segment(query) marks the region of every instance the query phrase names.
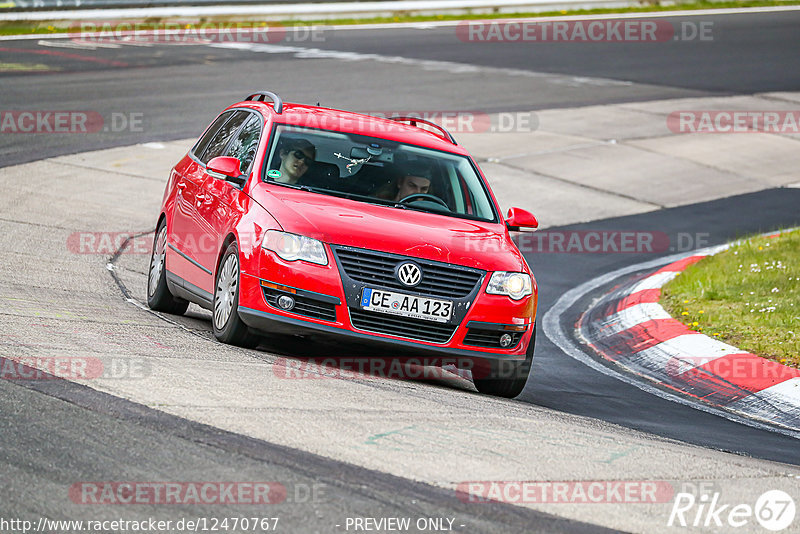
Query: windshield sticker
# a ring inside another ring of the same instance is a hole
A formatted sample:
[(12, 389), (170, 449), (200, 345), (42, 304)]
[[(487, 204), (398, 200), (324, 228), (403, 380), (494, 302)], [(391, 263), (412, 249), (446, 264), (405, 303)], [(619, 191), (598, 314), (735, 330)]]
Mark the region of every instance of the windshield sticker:
[(270, 178), (277, 178), (281, 177), (281, 172), (282, 171), (273, 169), (274, 170), (269, 170), (266, 175)]
[(343, 159), (350, 161), (346, 166), (348, 173), (352, 173), (352, 167), (368, 162), (371, 158), (371, 155), (363, 159), (353, 159), (345, 156), (338, 152), (333, 155), (337, 157)]

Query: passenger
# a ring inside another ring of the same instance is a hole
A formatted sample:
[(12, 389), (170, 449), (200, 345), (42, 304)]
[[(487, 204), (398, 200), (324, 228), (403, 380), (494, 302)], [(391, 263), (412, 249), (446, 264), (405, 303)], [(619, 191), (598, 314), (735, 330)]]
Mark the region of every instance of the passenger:
[(280, 164), (279, 168), (280, 176), (276, 177), (274, 181), (283, 183), (296, 184), (301, 177), (308, 171), (309, 167), (315, 160), (316, 150), (314, 145), (305, 139), (294, 138), (289, 140), (279, 151)]
[(425, 194), (429, 193), (431, 184), (430, 171), (430, 167), (420, 162), (413, 162), (404, 166), (401, 174), (397, 179), (380, 190), (376, 195), (377, 197), (398, 202), (413, 194)]

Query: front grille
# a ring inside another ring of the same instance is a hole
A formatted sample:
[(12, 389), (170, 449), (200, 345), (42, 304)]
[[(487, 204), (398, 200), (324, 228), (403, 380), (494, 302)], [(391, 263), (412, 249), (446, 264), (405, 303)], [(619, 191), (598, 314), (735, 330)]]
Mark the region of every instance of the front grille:
[[(464, 340), (463, 344), (468, 345), (489, 348), (507, 349), (512, 349), (517, 346), (524, 332), (514, 332), (512, 331), (506, 332), (499, 330), (486, 330), (474, 328), (470, 328)], [(500, 336), (506, 333), (510, 334), (512, 338), (511, 344), (506, 347), (502, 347), (500, 343)]]
[(350, 308), (350, 314), (352, 323), (355, 328), (362, 330), (419, 340), (438, 343), (445, 343), (450, 339), (457, 326), (416, 319), (401, 317), (375, 312), (364, 311)]
[(335, 322), (336, 318), (336, 311), (334, 305), (309, 298), (300, 296), (285, 292), (263, 287), (264, 296), (268, 304), (278, 309), (283, 309), (278, 306), (277, 301), (280, 296), (287, 295), (294, 299), (296, 305), (288, 312), (305, 316), (328, 321)]
[[(364, 250), (335, 247), (335, 252), (346, 274), (353, 280), (373, 286), (378, 286), (405, 291), (412, 291), (435, 297), (454, 298), (463, 298), (469, 295), (482, 278), (484, 272), (474, 269), (447, 265), (419, 259)], [(407, 260), (415, 261), (422, 269), (422, 280), (417, 286), (410, 288), (400, 283), (395, 276), (395, 267), (400, 263)]]

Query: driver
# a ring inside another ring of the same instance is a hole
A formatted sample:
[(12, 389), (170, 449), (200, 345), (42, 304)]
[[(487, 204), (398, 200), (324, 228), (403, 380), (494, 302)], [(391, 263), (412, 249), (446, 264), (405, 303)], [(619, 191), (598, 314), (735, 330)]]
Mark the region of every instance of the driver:
[(408, 174), (398, 179), (398, 191), (394, 199), (395, 201), (399, 201), (411, 195), (415, 194), (428, 193), (431, 182), (429, 178)]
[(402, 173), (388, 191), (386, 190), (379, 192), (378, 196), (387, 200), (392, 200), (397, 202), (413, 194), (425, 194), (429, 193), (431, 184), (430, 172), (430, 168), (426, 165), (420, 162), (412, 162), (404, 166)]

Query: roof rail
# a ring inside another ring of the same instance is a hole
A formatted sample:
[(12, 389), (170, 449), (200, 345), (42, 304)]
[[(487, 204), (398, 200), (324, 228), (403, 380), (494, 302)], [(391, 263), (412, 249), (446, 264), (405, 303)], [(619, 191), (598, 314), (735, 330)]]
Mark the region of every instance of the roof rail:
[(457, 146), (458, 144), (448, 130), (441, 126), (433, 122), (414, 117), (404, 116), (402, 117), (387, 117), (391, 120), (399, 122), (407, 122), (413, 126), (417, 126), (416, 122), (423, 123), (436, 129), (444, 135), (440, 136), (445, 140)]
[(266, 97), (272, 100), (274, 109), (276, 113), (281, 114), (283, 110), (283, 101), (276, 93), (268, 91), (263, 91), (255, 93), (248, 96), (244, 101), (266, 101)]

